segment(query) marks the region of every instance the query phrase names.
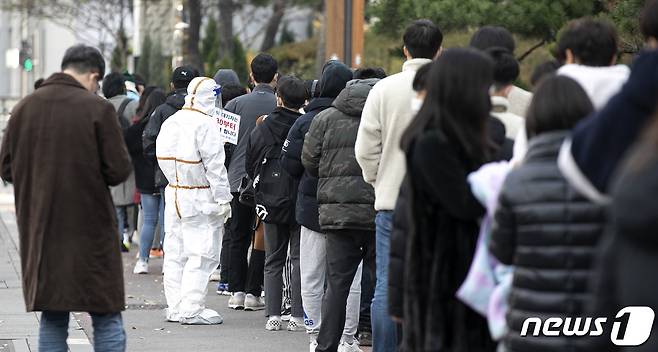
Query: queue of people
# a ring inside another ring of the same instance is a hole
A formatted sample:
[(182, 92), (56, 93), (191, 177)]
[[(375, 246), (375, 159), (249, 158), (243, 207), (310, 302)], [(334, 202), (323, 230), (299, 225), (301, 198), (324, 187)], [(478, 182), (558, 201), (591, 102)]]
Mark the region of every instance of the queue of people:
[[(217, 294), (229, 294), (228, 309), (265, 312), (264, 329), (307, 332), (310, 351), (356, 352), (370, 343), (374, 351), (589, 351), (625, 349), (606, 338), (524, 335), (528, 318), (614, 317), (624, 306), (658, 307), (650, 268), (658, 256), (651, 236), (657, 213), (653, 205), (658, 91), (658, 1), (649, 1), (639, 22), (647, 44), (629, 66), (620, 64), (616, 28), (602, 20), (586, 18), (570, 22), (558, 39), (556, 60), (540, 64), (533, 74), (533, 93), (516, 86), (520, 72), (513, 36), (504, 27), (484, 26), (474, 34), (467, 48), (443, 48), (443, 32), (430, 20), (413, 20), (403, 35), (405, 61), (399, 73), (388, 76), (380, 67), (354, 70), (337, 60), (327, 61), (317, 81), (280, 74), (277, 60), (263, 52), (250, 62), (250, 91), (231, 70), (221, 69), (210, 79), (191, 66), (177, 67), (172, 74), (170, 94), (148, 85), (140, 77), (106, 72), (99, 50), (81, 44), (66, 51), (61, 72), (53, 75), (14, 108), (0, 152), (2, 179), (14, 183), (27, 310), (42, 311), (40, 351), (65, 351), (69, 311), (92, 311), (95, 348), (110, 351), (125, 351), (125, 333), (120, 315), (125, 306), (120, 249), (128, 251), (132, 233), (139, 228), (139, 248), (133, 274), (149, 274), (149, 258), (162, 247), (166, 321), (188, 325), (215, 325), (224, 322), (217, 308), (205, 305), (209, 280), (218, 281)], [(218, 108), (240, 116), (237, 145), (225, 142), (217, 122)], [(656, 335), (635, 350), (652, 352), (658, 344)], [(139, 203), (142, 221), (130, 220), (131, 205)], [(96, 95), (101, 81), (104, 99)], [(63, 112), (55, 120), (51, 111)]]

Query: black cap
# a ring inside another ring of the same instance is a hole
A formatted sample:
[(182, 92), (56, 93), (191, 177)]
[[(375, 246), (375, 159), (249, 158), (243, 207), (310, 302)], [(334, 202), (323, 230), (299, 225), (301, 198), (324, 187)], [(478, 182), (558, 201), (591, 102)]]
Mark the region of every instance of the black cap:
[(199, 72), (191, 66), (186, 65), (182, 66), (176, 68), (173, 72), (172, 77), (172, 83), (182, 83), (184, 82), (189, 83), (195, 78), (199, 76)]

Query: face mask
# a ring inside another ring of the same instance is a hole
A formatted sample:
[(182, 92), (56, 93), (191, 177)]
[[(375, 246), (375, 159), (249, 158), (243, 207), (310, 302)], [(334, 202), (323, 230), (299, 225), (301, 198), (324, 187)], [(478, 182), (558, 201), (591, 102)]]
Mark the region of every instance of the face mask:
[(424, 102), (424, 100), (417, 97), (413, 97), (411, 101), (411, 110), (414, 115), (416, 115), (420, 110)]

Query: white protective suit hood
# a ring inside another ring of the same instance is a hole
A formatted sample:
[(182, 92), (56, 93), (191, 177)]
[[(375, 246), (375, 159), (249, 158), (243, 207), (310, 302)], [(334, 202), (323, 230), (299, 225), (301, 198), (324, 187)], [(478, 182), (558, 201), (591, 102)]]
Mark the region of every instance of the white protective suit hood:
[(216, 105), (216, 101), (220, 94), (220, 86), (212, 78), (204, 77), (197, 77), (192, 80), (188, 86), (183, 109), (195, 111), (208, 115), (213, 115)]

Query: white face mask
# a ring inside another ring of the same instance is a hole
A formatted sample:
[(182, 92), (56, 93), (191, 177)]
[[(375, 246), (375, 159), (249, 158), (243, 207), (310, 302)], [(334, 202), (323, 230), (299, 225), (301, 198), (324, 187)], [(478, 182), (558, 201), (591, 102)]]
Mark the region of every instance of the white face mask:
[(414, 115), (416, 115), (420, 110), (424, 102), (424, 100), (420, 98), (416, 97), (413, 97), (411, 101), (411, 110)]

